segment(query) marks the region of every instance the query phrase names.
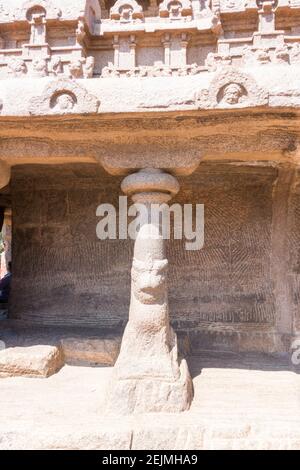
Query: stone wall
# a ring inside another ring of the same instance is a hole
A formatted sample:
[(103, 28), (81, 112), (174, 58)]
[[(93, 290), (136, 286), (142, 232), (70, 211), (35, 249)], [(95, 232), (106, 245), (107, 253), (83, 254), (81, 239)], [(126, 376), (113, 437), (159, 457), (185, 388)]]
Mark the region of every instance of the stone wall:
[[(295, 172), (274, 165), (202, 162), (194, 175), (181, 179), (181, 190), (174, 203), (205, 203), (205, 247), (200, 251), (185, 251), (182, 241), (168, 243), (170, 266), (170, 297), (171, 319), (176, 329), (189, 331), (194, 349), (220, 349), (277, 351), (285, 348), (284, 338), (290, 339), (293, 321), (299, 332), (299, 316), (296, 312), (299, 304), (299, 244), (300, 212), (299, 185)], [(45, 167), (36, 165), (19, 166), (14, 169), (12, 177), (13, 227), (13, 281), (10, 317), (35, 323), (100, 327), (124, 326), (128, 316), (130, 292), (130, 268), (132, 260), (132, 241), (99, 241), (96, 236), (96, 207), (101, 202), (118, 204), (121, 178), (109, 176), (96, 165), (79, 164), (70, 166)], [(288, 184), (280, 175), (287, 171), (291, 174)], [(284, 201), (286, 221), (280, 217), (281, 205)], [(274, 252), (279, 257), (274, 268)]]

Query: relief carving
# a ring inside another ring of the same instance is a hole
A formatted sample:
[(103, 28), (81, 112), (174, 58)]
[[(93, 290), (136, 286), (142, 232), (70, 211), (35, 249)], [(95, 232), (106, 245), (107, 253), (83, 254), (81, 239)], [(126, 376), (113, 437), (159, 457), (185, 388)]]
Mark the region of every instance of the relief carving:
[(41, 7), (34, 7), (27, 12), (27, 18), (31, 27), (30, 44), (39, 45), (46, 43), (46, 10)]
[(293, 44), (290, 50), (290, 62), (291, 64), (298, 63), (300, 62), (300, 46), (298, 43), (294, 43), (296, 44)]
[(25, 61), (21, 59), (15, 58), (13, 58), (9, 60), (7, 65), (8, 69), (8, 74), (14, 77), (19, 78), (27, 74), (27, 67)]
[(90, 56), (86, 58), (81, 58), (75, 59), (71, 61), (68, 68), (69, 70), (69, 77), (75, 79), (88, 78), (92, 78), (93, 76), (94, 68), (95, 64), (95, 60), (93, 56)]
[(213, 72), (220, 68), (225, 67), (223, 66), (231, 65), (232, 61), (232, 57), (230, 55), (226, 54), (217, 54), (210, 52), (207, 56), (205, 61), (205, 65), (209, 71)]
[(220, 0), (212, 0), (212, 5), (211, 3), (213, 16), (212, 19), (212, 28), (211, 28), (213, 32), (216, 36), (221, 36), (221, 35), (223, 32), (220, 13)]
[(117, 68), (116, 69), (112, 63), (110, 63), (102, 69), (101, 77), (103, 78), (114, 77), (119, 77), (120, 75), (120, 73)]
[(20, 21), (28, 19), (28, 13), (32, 10), (37, 8), (44, 9), (47, 17), (47, 19), (57, 19), (61, 17), (62, 11), (53, 4), (55, 3), (50, 0), (27, 0), (22, 4), (21, 8), (15, 10), (14, 16), (16, 20)]
[(181, 0), (183, 1), (175, 0), (164, 0), (159, 6), (159, 15), (162, 17), (168, 18), (171, 20), (177, 20), (182, 18), (191, 19), (192, 15), (192, 6), (190, 0)]
[(257, 85), (253, 78), (234, 69), (229, 69), (217, 74), (211, 82), (209, 89), (205, 89), (196, 94), (196, 102), (199, 109), (222, 108), (237, 108), (261, 106), (268, 104), (268, 93)]
[(63, 64), (60, 56), (56, 57), (54, 57), (51, 62), (51, 72), (56, 76), (63, 74), (64, 70), (63, 69)]
[(79, 19), (76, 31), (76, 43), (81, 46), (83, 45), (86, 34), (85, 29), (85, 25), (83, 19)]
[(248, 46), (246, 46), (243, 51), (243, 60), (246, 65), (262, 65), (269, 64), (271, 61), (271, 57), (268, 49), (266, 48), (261, 47), (261, 48), (254, 49)]
[(166, 276), (168, 265), (168, 259), (160, 260), (154, 260), (150, 263), (142, 262), (134, 258), (131, 272), (132, 278), (132, 288), (133, 294), (137, 301), (143, 304), (162, 304), (166, 301), (165, 297), (166, 289)]
[(286, 44), (284, 44), (282, 45), (277, 47), (275, 50), (274, 57), (275, 55), (275, 62), (277, 63), (284, 64), (289, 63), (289, 50)]
[(95, 58), (92, 56), (88, 56), (90, 57), (87, 57), (84, 64), (83, 65), (83, 74), (84, 78), (92, 78), (93, 76), (95, 64)]
[(37, 58), (32, 61), (32, 76), (37, 77), (44, 77), (48, 75), (48, 63), (46, 59), (41, 58)]
[(125, 73), (121, 73), (121, 71), (114, 67), (114, 65), (110, 63), (110, 64), (102, 69), (101, 78), (114, 77), (159, 77), (182, 76), (195, 75), (201, 73), (202, 68), (195, 63), (187, 65), (180, 67), (172, 67), (165, 65), (161, 62), (162, 63), (157, 63), (153, 66), (144, 66), (136, 67), (132, 68)]
[(29, 109), (30, 115), (41, 115), (72, 114), (70, 113), (78, 114), (97, 113), (100, 105), (99, 100), (94, 96), (90, 94), (81, 86), (72, 80), (60, 79), (47, 85), (42, 96), (32, 98)]
[(82, 59), (78, 58), (80, 59), (75, 59), (70, 62), (69, 67), (69, 74), (70, 78), (79, 79), (83, 77), (83, 66)]
[(142, 6), (141, 6), (134, 0), (117, 0), (116, 2), (110, 10), (110, 18), (113, 20), (118, 21), (122, 23), (129, 23), (133, 21), (141, 21), (144, 17)]

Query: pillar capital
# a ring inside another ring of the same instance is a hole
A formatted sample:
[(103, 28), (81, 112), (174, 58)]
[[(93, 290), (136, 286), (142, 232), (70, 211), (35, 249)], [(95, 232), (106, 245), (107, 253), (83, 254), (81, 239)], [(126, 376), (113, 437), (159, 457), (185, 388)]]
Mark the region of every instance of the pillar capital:
[(124, 179), (121, 186), (123, 192), (127, 195), (132, 197), (133, 202), (138, 203), (166, 203), (179, 192), (180, 187), (176, 178), (170, 174), (160, 169), (152, 168), (145, 168), (131, 174)]

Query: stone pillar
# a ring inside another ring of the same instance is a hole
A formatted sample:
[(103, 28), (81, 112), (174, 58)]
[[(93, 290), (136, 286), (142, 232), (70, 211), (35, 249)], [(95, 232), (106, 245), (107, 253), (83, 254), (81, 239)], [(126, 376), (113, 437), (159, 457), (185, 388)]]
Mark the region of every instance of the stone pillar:
[(136, 66), (136, 39), (135, 35), (130, 35), (129, 43), (130, 53), (130, 68), (135, 68)]
[(170, 66), (171, 64), (170, 49), (171, 45), (171, 41), (170, 34), (166, 33), (163, 38), (162, 41), (162, 42), (164, 49), (164, 65), (166, 66)]
[(37, 45), (44, 45), (46, 42), (46, 21), (45, 14), (37, 13), (32, 15), (32, 18), (30, 22), (31, 28), (30, 44)]
[(119, 41), (119, 37), (118, 35), (114, 35), (113, 40), (114, 58), (114, 66), (115, 68), (119, 68), (119, 58), (120, 48)]
[(187, 33), (181, 33), (181, 43), (180, 41), (181, 49), (181, 57), (180, 62), (182, 66), (186, 66), (187, 62), (187, 48), (189, 40), (189, 37)]
[(264, 33), (273, 33), (275, 30), (275, 13), (274, 9), (275, 3), (274, 1), (262, 1), (260, 5), (260, 8), (258, 12), (259, 16), (259, 32)]
[(147, 213), (147, 218), (141, 226), (135, 241), (133, 262), (132, 269), (131, 300), (128, 323), (125, 330), (119, 357), (115, 365), (107, 399), (108, 411), (120, 414), (151, 412), (179, 412), (187, 410), (190, 406), (193, 395), (193, 387), (186, 361), (178, 359), (177, 338), (169, 322), (169, 312), (167, 282), (168, 261), (166, 257), (165, 244), (161, 232), (161, 222), (151, 220), (151, 204), (166, 204), (179, 190), (179, 185), (175, 177), (160, 170), (152, 169), (145, 169), (126, 177), (121, 185), (124, 193), (132, 197), (134, 204), (143, 204)]
[(1, 278), (7, 273), (7, 269), (8, 265), (12, 258), (11, 250), (12, 238), (12, 216), (11, 209), (6, 209), (5, 212), (2, 233), (4, 245), (4, 251), (1, 256), (1, 272), (0, 274)]

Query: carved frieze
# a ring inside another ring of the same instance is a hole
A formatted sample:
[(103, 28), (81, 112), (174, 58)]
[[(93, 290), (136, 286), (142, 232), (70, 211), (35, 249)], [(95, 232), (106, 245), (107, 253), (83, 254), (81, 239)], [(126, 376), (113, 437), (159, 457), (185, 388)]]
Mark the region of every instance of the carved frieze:
[(152, 66), (146, 66), (134, 67), (127, 71), (122, 71), (110, 64), (102, 69), (101, 78), (114, 77), (161, 77), (180, 76), (195, 75), (200, 73), (203, 71), (203, 67), (198, 66), (196, 63), (183, 66), (179, 67), (171, 67), (163, 64), (163, 63), (159, 63)]
[(30, 103), (29, 111), (31, 115), (54, 115), (58, 114), (62, 115), (67, 114), (78, 114), (97, 113), (100, 105), (99, 100), (94, 96), (88, 93), (85, 88), (79, 85), (74, 80), (60, 79), (48, 84), (41, 96), (33, 97)]
[(222, 108), (237, 108), (263, 106), (268, 104), (268, 93), (257, 85), (254, 79), (248, 75), (243, 73), (236, 69), (228, 68), (216, 74), (211, 83), (209, 89), (203, 89), (196, 94), (195, 100), (199, 109)]

